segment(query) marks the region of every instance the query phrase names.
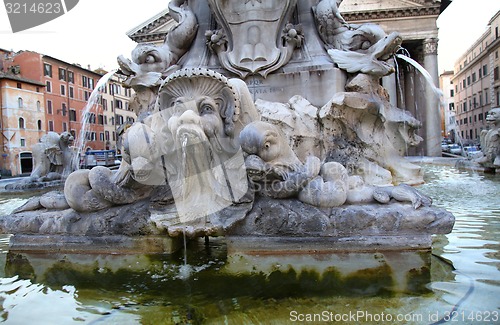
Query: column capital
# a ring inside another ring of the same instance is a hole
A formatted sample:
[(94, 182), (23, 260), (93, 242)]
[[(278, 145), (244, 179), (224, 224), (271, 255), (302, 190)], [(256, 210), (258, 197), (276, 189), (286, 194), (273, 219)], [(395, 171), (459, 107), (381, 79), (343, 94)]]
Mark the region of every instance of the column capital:
[(438, 39), (436, 38), (428, 38), (423, 41), (424, 55), (437, 55), (438, 41)]

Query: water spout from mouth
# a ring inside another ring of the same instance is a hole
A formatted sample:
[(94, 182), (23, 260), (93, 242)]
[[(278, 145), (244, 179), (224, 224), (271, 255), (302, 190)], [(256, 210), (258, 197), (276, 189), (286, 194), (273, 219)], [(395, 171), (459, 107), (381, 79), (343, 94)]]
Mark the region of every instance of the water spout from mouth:
[(442, 106), (443, 104), (444, 106), (444, 97), (442, 91), (434, 85), (433, 79), (427, 70), (421, 65), (419, 63), (408, 56), (397, 53), (396, 52), (395, 56), (405, 61), (415, 67), (423, 76), (432, 90), (433, 92), (440, 101)]

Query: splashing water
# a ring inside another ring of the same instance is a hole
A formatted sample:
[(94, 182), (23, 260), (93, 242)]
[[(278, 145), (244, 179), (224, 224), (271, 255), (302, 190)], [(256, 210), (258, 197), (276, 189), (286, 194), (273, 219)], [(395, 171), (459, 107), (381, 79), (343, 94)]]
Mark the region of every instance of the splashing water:
[(444, 98), (443, 94), (441, 90), (435, 86), (432, 78), (428, 71), (416, 61), (405, 55), (400, 54), (396, 53), (395, 56), (407, 62), (416, 68), (423, 76), (434, 93), (440, 101), (442, 106), (443, 104), (444, 106)]
[(80, 132), (75, 145), (76, 151), (72, 163), (72, 170), (79, 169), (80, 156), (84, 149), (86, 142), (86, 135), (88, 131), (89, 127), (90, 112), (93, 108), (97, 108), (98, 103), (99, 104), (102, 92), (105, 90), (107, 83), (111, 77), (117, 72), (117, 68), (105, 74), (102, 78), (100, 78), (90, 96), (85, 107), (82, 112), (81, 117), (81, 127)]

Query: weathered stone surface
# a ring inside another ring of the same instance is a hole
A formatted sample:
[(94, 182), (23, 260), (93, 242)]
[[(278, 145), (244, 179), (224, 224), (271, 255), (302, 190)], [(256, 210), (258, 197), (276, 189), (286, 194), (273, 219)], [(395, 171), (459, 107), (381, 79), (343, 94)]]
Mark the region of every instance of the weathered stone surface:
[(26, 211), (0, 218), (0, 232), (9, 234), (24, 234), (82, 236), (93, 236), (118, 235), (130, 236), (157, 235), (159, 232), (150, 220), (149, 202), (141, 201), (130, 205), (113, 207), (102, 211), (87, 213), (79, 213), (72, 209), (60, 210), (46, 210)]
[(363, 236), (394, 236), (444, 234), (450, 232), (454, 223), (454, 218), (452, 214), (440, 208), (425, 207), (415, 210), (410, 204), (393, 203), (389, 205), (372, 204), (356, 205), (347, 205), (339, 207), (324, 209), (311, 206), (295, 200), (273, 200), (266, 198), (259, 198), (254, 205), (253, 209), (245, 219), (238, 223), (227, 232), (227, 236), (300, 237), (328, 237), (335, 238)]

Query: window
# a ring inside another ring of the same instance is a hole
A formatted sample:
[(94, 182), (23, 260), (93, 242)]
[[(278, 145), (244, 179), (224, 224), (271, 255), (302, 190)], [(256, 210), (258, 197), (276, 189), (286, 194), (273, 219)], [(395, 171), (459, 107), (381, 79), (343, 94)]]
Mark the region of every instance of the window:
[(61, 108), (62, 116), (66, 116), (67, 112), (67, 107), (65, 103), (62, 103)]
[(20, 129), (24, 129), (25, 127), (25, 122), (24, 118), (20, 117), (18, 120), (18, 125)]
[(74, 88), (70, 86), (69, 89), (69, 96), (70, 98), (74, 98)]
[(94, 87), (94, 79), (90, 78), (88, 78), (88, 87), (91, 89), (95, 88)]
[(121, 100), (116, 99), (115, 102), (115, 106), (117, 109), (121, 109), (123, 108), (123, 104)]
[(44, 76), (52, 77), (52, 66), (50, 64), (44, 63)]
[(483, 113), (479, 113), (478, 116), (478, 120), (481, 121), (483, 120)]
[(102, 115), (98, 115), (98, 123), (99, 125), (103, 125), (104, 123), (104, 116)]
[(450, 97), (454, 97), (454, 90), (452, 89), (450, 89)]
[(86, 102), (89, 98), (90, 96), (90, 94), (88, 91), (84, 91), (84, 98)]
[(65, 122), (63, 122), (62, 125), (63, 132), (67, 132), (67, 123)]
[(467, 119), (467, 118), (466, 116), (463, 120), (463, 124), (468, 124)]
[(43, 121), (39, 120), (37, 122), (37, 127), (40, 132), (42, 129), (42, 122)]
[(108, 103), (106, 99), (102, 98), (102, 106), (104, 111), (107, 111), (107, 103)]
[(76, 112), (76, 110), (72, 109), (70, 109), (69, 114), (69, 120), (72, 121), (77, 121)]
[(476, 82), (476, 73), (474, 73), (476, 72), (472, 73), (472, 82)]
[(467, 102), (464, 102), (463, 105), (463, 112), (466, 112), (467, 110)]
[(47, 102), (47, 114), (53, 114), (52, 109), (52, 102), (53, 101), (49, 100)]
[(466, 80), (464, 79), (462, 83), (463, 84), (463, 88), (466, 88)]
[(487, 74), (487, 65), (483, 65), (483, 76), (487, 76), (488, 72)]
[(37, 111), (40, 111), (41, 109), (41, 105), (40, 101), (37, 101), (36, 103)]
[(65, 85), (60, 85), (60, 92), (62, 96), (65, 96), (66, 94), (66, 90)]
[(477, 115), (474, 115), (474, 122), (477, 122)]
[(494, 68), (494, 79), (495, 81), (499, 79), (499, 68), (498, 66)]
[(21, 138), (20, 141), (20, 146), (25, 147), (26, 145), (26, 140), (23, 138)]
[(20, 89), (22, 89), (22, 84), (18, 82), (17, 84), (17, 88)]
[(74, 83), (74, 73), (71, 71), (66, 72), (68, 73), (68, 82), (70, 83)]
[(485, 104), (487, 105), (489, 102), (488, 95), (488, 91), (486, 88), (485, 91), (484, 96), (485, 94), (484, 98), (485, 96)]
[(481, 67), (478, 71), (479, 75), (479, 78), (482, 78), (482, 71)]
[(469, 86), (471, 83), (471, 78), (469, 75), (467, 78), (467, 85)]
[(96, 132), (86, 132), (86, 139), (89, 141), (96, 141), (97, 137), (96, 139)]
[(20, 96), (18, 99), (18, 108), (23, 108), (23, 100)]
[(82, 85), (83, 87), (87, 87), (87, 78), (86, 76), (82, 76)]
[(62, 68), (59, 68), (59, 80), (67, 81), (66, 80), (66, 70)]
[(85, 117), (88, 123), (93, 124), (97, 123), (96, 122), (96, 115), (93, 113), (86, 113), (86, 116)]
[(50, 93), (52, 91), (51, 87), (51, 83), (52, 82), (48, 81), (46, 83), (46, 92)]
[(449, 103), (449, 110), (452, 111), (454, 110), (454, 103)]
[(99, 135), (99, 137), (100, 141), (104, 141), (104, 133), (100, 132)]
[(109, 131), (105, 131), (105, 140), (108, 141), (110, 140), (110, 136)]

